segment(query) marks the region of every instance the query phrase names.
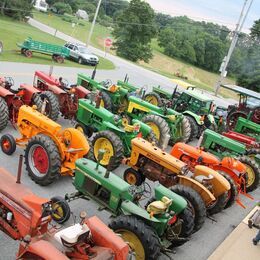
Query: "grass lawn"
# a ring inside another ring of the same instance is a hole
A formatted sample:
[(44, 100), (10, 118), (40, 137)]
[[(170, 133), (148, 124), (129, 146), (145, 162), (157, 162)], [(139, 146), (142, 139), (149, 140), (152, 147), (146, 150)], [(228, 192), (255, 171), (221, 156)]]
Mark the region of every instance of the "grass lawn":
[[(75, 62), (69, 60), (65, 60), (63, 64), (54, 63), (51, 58), (51, 56), (37, 53), (33, 53), (33, 58), (28, 58), (21, 54), (19, 47), (15, 46), (17, 42), (21, 43), (26, 38), (30, 36), (33, 39), (40, 41), (61, 45), (65, 42), (61, 40), (43, 32), (27, 24), (22, 22), (18, 22), (6, 17), (0, 16), (0, 39), (4, 45), (4, 50), (2, 54), (0, 54), (0, 61), (9, 61), (29, 63), (42, 64), (48, 64), (46, 65), (54, 64), (57, 66), (76, 67), (87, 68), (87, 67), (91, 68), (91, 66), (81, 65)], [(100, 69), (114, 69), (115, 67), (112, 62), (99, 56), (100, 61), (99, 66)]]

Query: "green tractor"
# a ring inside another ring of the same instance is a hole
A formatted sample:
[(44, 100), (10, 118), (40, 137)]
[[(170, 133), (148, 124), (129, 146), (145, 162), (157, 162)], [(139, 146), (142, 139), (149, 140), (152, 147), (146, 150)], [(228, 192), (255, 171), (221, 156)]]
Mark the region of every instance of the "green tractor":
[[(69, 201), (80, 198), (92, 199), (100, 205), (100, 209), (106, 209), (111, 213), (113, 217), (109, 224), (110, 228), (120, 235), (124, 240), (128, 242), (131, 249), (135, 255), (135, 259), (146, 260), (158, 259), (159, 251), (165, 251), (173, 246), (178, 246), (186, 242), (191, 234), (193, 229), (194, 223), (192, 212), (187, 206), (186, 200), (163, 186), (159, 184), (154, 190), (154, 197), (150, 199), (144, 208), (139, 204), (142, 199), (150, 197), (151, 193), (151, 187), (146, 183), (140, 186), (132, 186), (116, 175), (93, 161), (84, 158), (77, 160), (76, 165), (75, 176), (73, 184), (78, 192), (70, 194), (66, 194), (65, 199)], [(99, 160), (102, 160), (104, 151), (99, 150)]]
[(203, 134), (200, 138), (197, 146), (202, 148), (204, 151), (209, 152), (222, 159), (225, 157), (233, 157), (237, 159), (241, 162), (246, 165), (247, 169), (247, 173), (246, 188), (247, 191), (251, 191), (257, 188), (259, 183), (260, 173), (260, 155), (257, 149), (253, 149), (247, 150), (245, 145), (234, 140), (224, 136), (209, 129), (206, 129)]
[(107, 166), (111, 156), (117, 156), (113, 163), (112, 169), (118, 168), (123, 158), (131, 155), (131, 140), (137, 136), (141, 136), (151, 142), (157, 143), (157, 140), (151, 128), (147, 125), (139, 120), (133, 119), (130, 126), (128, 119), (112, 113), (100, 105), (101, 98), (97, 98), (96, 104), (92, 99), (80, 99), (77, 114), (77, 123), (75, 128), (83, 132), (86, 136), (91, 137), (96, 132), (92, 140), (89, 155), (93, 160), (97, 161), (99, 149), (104, 149), (106, 152), (101, 162), (102, 166)]

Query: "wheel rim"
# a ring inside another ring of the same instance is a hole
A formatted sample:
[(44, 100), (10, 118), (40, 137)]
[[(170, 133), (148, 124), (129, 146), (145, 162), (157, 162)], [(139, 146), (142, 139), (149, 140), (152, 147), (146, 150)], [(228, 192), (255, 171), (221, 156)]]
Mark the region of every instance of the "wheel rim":
[(235, 113), (229, 117), (227, 121), (228, 121), (228, 125), (229, 129), (234, 129), (236, 125), (238, 118), (241, 117), (246, 118), (246, 115), (242, 113), (236, 112), (238, 113)]
[(131, 185), (135, 185), (137, 183), (137, 179), (134, 173), (130, 172), (128, 172), (125, 178), (128, 184), (129, 183)]
[(64, 213), (63, 209), (58, 203), (54, 203), (52, 206), (53, 212), (52, 216), (57, 220), (59, 220), (63, 218), (64, 217)]
[(148, 96), (145, 98), (145, 102), (146, 101), (156, 106), (158, 106), (158, 101), (156, 97), (152, 96)]
[(151, 128), (155, 135), (158, 140), (160, 140), (160, 130), (158, 126), (154, 123), (152, 122), (147, 122), (146, 124), (151, 127)]
[(252, 167), (246, 164), (246, 168), (247, 180), (246, 185), (247, 189), (249, 187), (254, 183), (255, 179), (255, 175), (254, 171)]
[(115, 232), (120, 234), (123, 240), (127, 242), (128, 242), (129, 246), (131, 249), (135, 254), (135, 258), (139, 260), (144, 260), (145, 258), (145, 252), (142, 244), (139, 238), (133, 233), (131, 231), (125, 230), (119, 229), (121, 230), (116, 230)]
[(30, 168), (32, 171), (36, 176), (41, 178), (45, 176), (45, 175), (48, 171), (49, 167), (49, 158), (45, 148), (38, 144), (34, 144), (30, 149), (28, 156), (28, 161)]
[(76, 126), (77, 131), (78, 130), (82, 133), (84, 133), (84, 130), (82, 126), (78, 125), (79, 126)]
[(103, 107), (104, 109), (105, 105), (104, 100), (102, 98), (100, 101), (100, 107)]
[(259, 124), (260, 122), (260, 108), (259, 108), (255, 110), (253, 116), (252, 117), (252, 121), (253, 121)]
[(118, 110), (119, 113), (123, 113), (127, 108), (128, 106), (128, 102), (126, 98), (123, 98), (121, 101), (120, 108)]
[(111, 157), (114, 155), (114, 151), (112, 143), (106, 138), (102, 137), (98, 139), (97, 139), (94, 145), (94, 154), (96, 159), (98, 158), (98, 154), (100, 149), (105, 150), (105, 152), (103, 158), (100, 162), (103, 165), (108, 165)]
[(2, 143), (2, 147), (4, 151), (8, 151), (11, 147), (11, 143), (10, 142), (8, 139), (3, 139)]

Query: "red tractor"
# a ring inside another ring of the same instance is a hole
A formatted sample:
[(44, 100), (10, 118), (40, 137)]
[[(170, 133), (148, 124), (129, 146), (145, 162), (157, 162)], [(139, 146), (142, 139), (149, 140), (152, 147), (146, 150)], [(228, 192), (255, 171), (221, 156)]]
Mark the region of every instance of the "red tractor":
[(42, 103), (40, 96), (40, 91), (29, 85), (25, 84), (21, 84), (18, 89), (13, 89), (14, 83), (12, 77), (0, 77), (0, 131), (4, 129), (9, 121), (14, 125), (17, 121), (19, 109), (22, 105), (30, 105), (28, 106), (36, 105), (39, 111), (40, 109), (41, 111)]
[[(61, 224), (70, 218), (70, 208), (66, 201), (59, 197), (55, 197), (50, 200), (43, 198), (37, 196), (19, 182), (20, 177), (16, 179), (8, 172), (0, 168), (1, 179), (0, 186), (0, 229), (13, 239), (21, 241), (19, 247), (16, 259), (53, 259), (57, 260), (76, 259), (102, 259), (107, 260), (111, 259), (124, 260), (128, 258), (129, 247), (125, 242), (95, 216), (87, 219), (85, 211), (80, 214), (81, 222), (62, 229), (53, 223), (50, 223), (52, 219)], [(22, 156), (21, 155), (19, 171), (21, 173)]]
[(49, 117), (56, 121), (60, 112), (65, 119), (74, 119), (76, 115), (78, 108), (78, 99), (82, 98), (86, 98), (90, 93), (90, 91), (81, 86), (73, 85), (69, 85), (67, 81), (61, 77), (58, 79), (44, 72), (40, 71), (36, 71), (34, 77), (33, 86), (41, 91), (50, 91), (52, 94), (45, 98), (56, 104), (51, 107), (46, 106), (46, 112)]

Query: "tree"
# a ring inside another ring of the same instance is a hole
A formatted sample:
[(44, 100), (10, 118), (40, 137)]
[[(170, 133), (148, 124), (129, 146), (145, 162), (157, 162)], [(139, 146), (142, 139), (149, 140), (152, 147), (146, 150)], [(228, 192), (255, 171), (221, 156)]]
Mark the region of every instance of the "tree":
[(256, 41), (260, 43), (260, 19), (259, 19), (255, 21), (251, 29), (250, 35), (253, 40)]
[(62, 2), (55, 2), (57, 3), (53, 4), (53, 6), (57, 11), (58, 14), (62, 14), (63, 15), (65, 13), (71, 14), (72, 13), (72, 9), (70, 5)]
[(144, 2), (140, 0), (133, 0), (129, 3), (129, 7), (124, 10), (121, 15), (117, 18), (115, 22), (116, 24), (113, 33), (115, 40), (114, 47), (118, 55), (125, 58), (135, 62), (141, 60), (148, 62), (152, 58), (151, 39), (156, 35), (156, 29), (154, 21), (155, 14), (153, 10), (148, 3)]

